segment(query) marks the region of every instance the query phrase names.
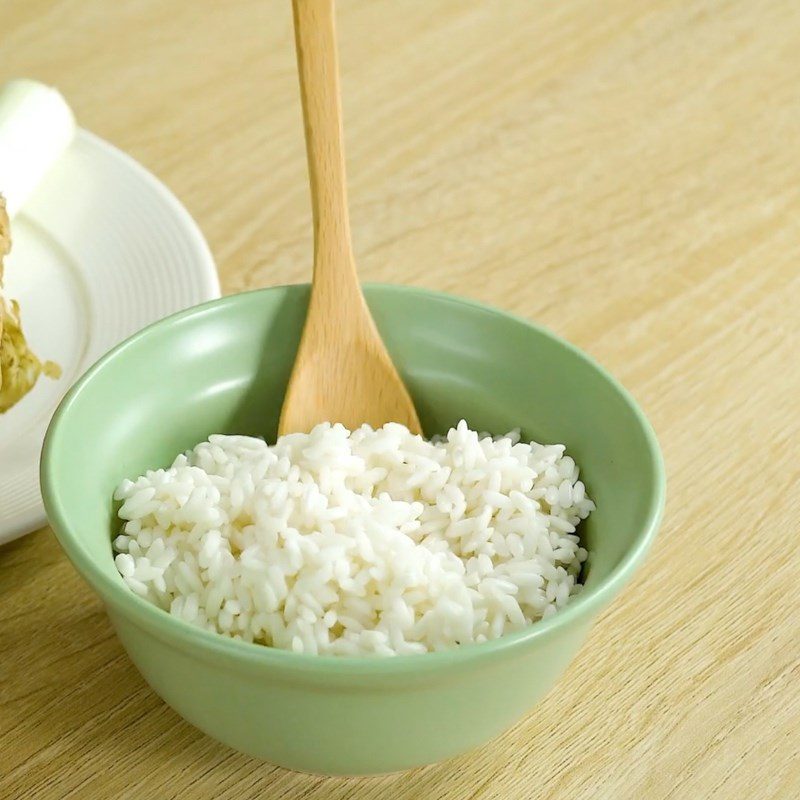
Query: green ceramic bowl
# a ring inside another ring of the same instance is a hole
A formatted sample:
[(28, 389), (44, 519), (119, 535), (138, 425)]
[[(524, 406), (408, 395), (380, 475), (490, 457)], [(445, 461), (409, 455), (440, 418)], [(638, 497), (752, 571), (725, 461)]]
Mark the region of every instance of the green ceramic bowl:
[(41, 476), (44, 501), (52, 527), (74, 566), (102, 599), (125, 649), (151, 687), (186, 720), (233, 748), (292, 769), (330, 774), (368, 774), (399, 770), (444, 759), (486, 742), (523, 716), (556, 681), (583, 642), (597, 613), (616, 596), (644, 557), (659, 524), (665, 494), (663, 462), (651, 427), (626, 391), (587, 356), (549, 332), (497, 310), (449, 296), (407, 287), (368, 286), (365, 293), (381, 332), (415, 400), (426, 434), (440, 433), (465, 417), (473, 428), (501, 433), (520, 426), (526, 438), (567, 444), (598, 507), (580, 531), (591, 554), (585, 570), (586, 589), (562, 612), (525, 630), (485, 644), (465, 646), (452, 652), (390, 658), (344, 658), (301, 655), (221, 637), (179, 621), (130, 592), (115, 570), (111, 542), (118, 527), (111, 495), (120, 480), (172, 462), (175, 455), (218, 431), (275, 438), (279, 411), (308, 303), (308, 286), (288, 286), (233, 296), (194, 308), (148, 327), (106, 355), (72, 388), (53, 418), (44, 447)]

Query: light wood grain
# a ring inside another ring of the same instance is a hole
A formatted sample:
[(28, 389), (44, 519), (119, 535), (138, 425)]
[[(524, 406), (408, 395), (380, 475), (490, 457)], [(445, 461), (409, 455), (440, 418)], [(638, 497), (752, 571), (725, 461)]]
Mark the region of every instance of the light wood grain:
[(366, 423), (376, 428), (390, 422), (405, 424), (414, 434), (422, 431), (413, 402), (381, 338), (362, 293), (352, 248), (348, 205), (334, 0), (292, 0), (300, 89), (308, 162), (314, 232), (313, 278), (307, 317), (280, 416), (278, 434), (308, 432), (322, 422), (341, 423), (352, 430)]
[[(668, 466), (668, 505), (663, 530), (645, 567), (597, 625), (581, 654), (551, 694), (515, 728), (476, 753), (405, 775), (366, 780), (335, 780), (292, 774), (239, 756), (193, 730), (148, 690), (122, 651), (96, 599), (77, 577), (46, 530), (0, 549), (0, 797), (17, 799), (250, 798), (552, 800), (794, 799), (800, 785), (800, 595), (798, 587), (800, 353), (800, 6), (793, 0), (576, 0), (554, 4), (532, 0), (341, 0), (339, 26), (354, 246), (363, 279), (407, 282), (476, 297), (549, 325), (606, 364), (634, 392), (657, 428)], [(82, 124), (126, 149), (169, 183), (197, 218), (216, 254), (226, 292), (308, 278), (311, 250), (311, 223), (289, 0), (176, 1), (4, 0), (0, 79), (23, 74), (57, 83), (70, 99)]]

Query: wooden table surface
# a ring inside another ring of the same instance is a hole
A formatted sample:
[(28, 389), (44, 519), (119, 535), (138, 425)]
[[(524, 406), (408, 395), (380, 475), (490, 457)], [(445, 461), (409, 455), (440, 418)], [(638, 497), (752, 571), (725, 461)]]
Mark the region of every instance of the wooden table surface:
[[(556, 689), (518, 726), (475, 753), (407, 774), (369, 779), (330, 779), (290, 773), (239, 755), (188, 726), (150, 691), (118, 645), (100, 603), (72, 570), (47, 529), (0, 548), (0, 799), (253, 798), (504, 798), (639, 799), (790, 798), (800, 796), (800, 541), (798, 537), (800, 392), (800, 6), (793, 0), (605, 0), (504, 0), (341, 0), (339, 14), (354, 243), (363, 279), (413, 283), (477, 298), (549, 325), (603, 362), (631, 389), (655, 424), (667, 460), (669, 500), (663, 528), (648, 562), (622, 596), (599, 620), (589, 641)], [(197, 219), (215, 253), (225, 292), (307, 279), (311, 262), (310, 213), (289, 0), (125, 0), (2, 0), (0, 79), (29, 75), (59, 85), (85, 126), (125, 149), (168, 183)]]

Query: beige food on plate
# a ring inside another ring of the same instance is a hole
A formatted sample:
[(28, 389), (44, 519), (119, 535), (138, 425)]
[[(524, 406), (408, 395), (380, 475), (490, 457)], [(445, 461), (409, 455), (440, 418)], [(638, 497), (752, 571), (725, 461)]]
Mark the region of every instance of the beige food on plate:
[(3, 291), (3, 261), (11, 246), (10, 224), (4, 199), (0, 194), (0, 413), (4, 413), (22, 399), (35, 385), (41, 373), (51, 378), (59, 378), (61, 370), (54, 362), (48, 361), (42, 362), (29, 348), (22, 328), (19, 305), (16, 301), (6, 297)]

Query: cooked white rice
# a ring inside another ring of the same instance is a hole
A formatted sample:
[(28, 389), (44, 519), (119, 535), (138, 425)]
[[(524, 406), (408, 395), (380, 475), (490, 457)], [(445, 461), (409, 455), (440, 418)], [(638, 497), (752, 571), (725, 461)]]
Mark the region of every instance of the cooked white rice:
[(340, 425), (320, 424), (309, 434), (284, 435), (273, 447), (254, 437), (216, 435), (177, 458), (170, 468), (151, 471), (134, 481), (124, 480), (115, 493), (124, 530), (114, 541), (116, 567), (129, 588), (175, 616), (219, 634), (301, 653), (347, 655), (423, 653), (496, 638), (557, 612), (581, 589), (577, 578), (586, 555), (575, 528), (595, 508), (578, 476), (578, 468), (563, 446), (520, 443), (518, 432), (495, 438), (473, 432), (464, 421), (439, 440), (427, 441), (395, 423), (376, 430), (365, 426), (351, 433)]

